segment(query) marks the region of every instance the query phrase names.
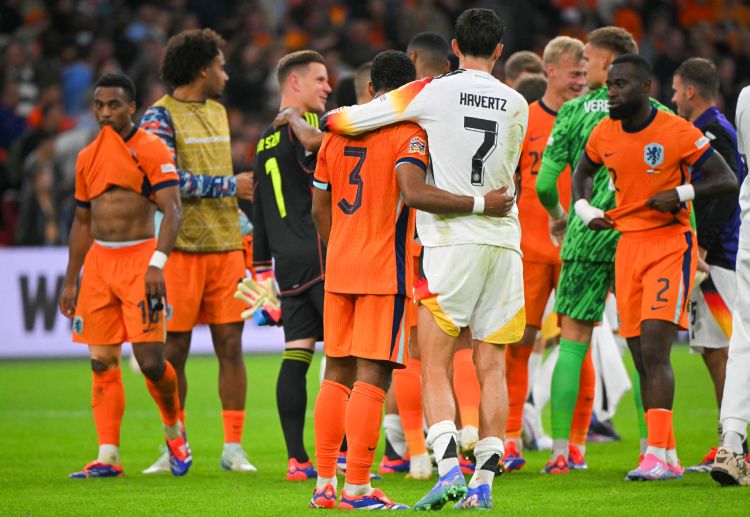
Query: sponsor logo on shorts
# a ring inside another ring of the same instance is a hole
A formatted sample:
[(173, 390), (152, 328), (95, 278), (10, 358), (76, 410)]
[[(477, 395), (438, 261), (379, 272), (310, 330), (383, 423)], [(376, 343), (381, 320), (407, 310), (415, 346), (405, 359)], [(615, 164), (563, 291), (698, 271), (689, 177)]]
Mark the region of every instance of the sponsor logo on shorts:
[(419, 137), (415, 136), (410, 139), (409, 145), (409, 153), (416, 153), (424, 155), (426, 154), (426, 144), (425, 140)]
[(83, 318), (80, 316), (76, 316), (73, 320), (73, 324), (72, 326), (73, 332), (77, 333), (79, 335), (83, 333)]

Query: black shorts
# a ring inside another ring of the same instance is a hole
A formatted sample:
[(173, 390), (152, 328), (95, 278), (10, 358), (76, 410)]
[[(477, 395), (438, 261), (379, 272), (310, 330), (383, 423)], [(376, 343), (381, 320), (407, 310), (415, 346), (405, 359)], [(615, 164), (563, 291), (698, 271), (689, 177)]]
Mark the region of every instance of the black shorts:
[(302, 339), (312, 338), (318, 341), (323, 341), (323, 316), (324, 294), (324, 282), (320, 281), (300, 294), (281, 297), (282, 323), (286, 342)]

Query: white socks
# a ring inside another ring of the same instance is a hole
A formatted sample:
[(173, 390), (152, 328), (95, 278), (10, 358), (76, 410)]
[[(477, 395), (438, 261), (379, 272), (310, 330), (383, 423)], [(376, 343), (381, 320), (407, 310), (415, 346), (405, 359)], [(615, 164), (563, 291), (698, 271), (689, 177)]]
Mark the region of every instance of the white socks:
[(178, 419), (178, 422), (171, 426), (163, 425), (163, 429), (165, 434), (168, 439), (172, 440), (177, 438), (180, 436), (182, 429), (182, 424)]
[(667, 463), (674, 466), (679, 465), (679, 461), (677, 453), (676, 448), (672, 448), (674, 449), (666, 449), (666, 453), (665, 454)]
[(555, 461), (559, 455), (563, 455), (567, 460), (569, 453), (569, 440), (561, 439), (554, 439), (553, 444), (552, 461)]
[(337, 479), (336, 475), (331, 478), (327, 478), (319, 476), (316, 481), (316, 489), (323, 489), (328, 484), (332, 485), (336, 489), (337, 487)]
[(402, 426), (401, 420), (399, 414), (386, 414), (383, 419), (383, 429), (387, 438), (394, 450), (400, 457), (404, 458), (407, 452), (407, 446), (405, 437)]
[(368, 495), (374, 491), (370, 483), (363, 485), (356, 485), (345, 483), (344, 487), (344, 491), (349, 495), (353, 496)]
[(660, 461), (667, 463), (666, 454), (666, 449), (664, 448), (656, 447), (652, 446), (648, 446), (646, 450), (646, 454), (652, 454), (656, 456)]
[(728, 448), (736, 454), (743, 454), (743, 437), (739, 433), (731, 431), (727, 431), (723, 437), (723, 446)]
[(430, 426), (427, 436), (427, 444), (433, 451), (438, 467), (439, 476), (443, 476), (449, 472), (453, 467), (458, 467), (459, 463), (457, 455), (457, 430), (454, 422), (450, 420), (445, 420)]
[(103, 444), (99, 446), (99, 451), (97, 461), (107, 464), (112, 465), (118, 466), (121, 464), (119, 446), (110, 444)]
[(504, 454), (504, 449), (502, 440), (497, 437), (487, 437), (480, 439), (474, 450), (476, 461), (475, 471), (469, 483), (469, 488), (475, 488), (480, 485), (489, 485), (491, 488), (499, 462)]

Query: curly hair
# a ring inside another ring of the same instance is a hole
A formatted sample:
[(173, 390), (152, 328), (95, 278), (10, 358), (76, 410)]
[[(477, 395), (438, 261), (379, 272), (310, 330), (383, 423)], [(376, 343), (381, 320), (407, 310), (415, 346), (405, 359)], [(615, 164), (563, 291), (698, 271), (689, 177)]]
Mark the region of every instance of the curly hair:
[(221, 36), (210, 28), (184, 31), (172, 37), (168, 42), (164, 59), (161, 69), (162, 78), (171, 86), (175, 88), (191, 83), (203, 69), (209, 66), (211, 62), (219, 53), (225, 42)]

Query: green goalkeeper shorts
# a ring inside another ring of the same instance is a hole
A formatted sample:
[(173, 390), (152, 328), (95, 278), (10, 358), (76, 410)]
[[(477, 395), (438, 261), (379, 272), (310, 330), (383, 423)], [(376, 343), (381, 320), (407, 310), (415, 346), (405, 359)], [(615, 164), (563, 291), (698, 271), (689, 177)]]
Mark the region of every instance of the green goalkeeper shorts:
[(556, 296), (554, 310), (559, 314), (578, 320), (599, 322), (602, 318), (608, 293), (610, 290), (614, 290), (614, 264), (609, 262), (563, 261)]

